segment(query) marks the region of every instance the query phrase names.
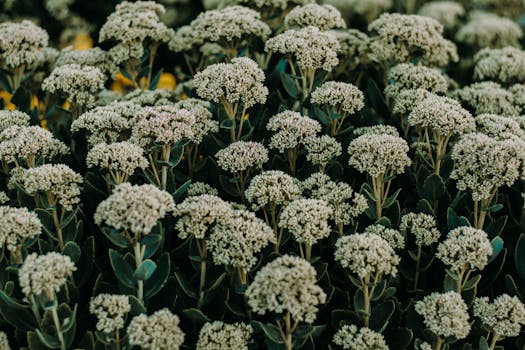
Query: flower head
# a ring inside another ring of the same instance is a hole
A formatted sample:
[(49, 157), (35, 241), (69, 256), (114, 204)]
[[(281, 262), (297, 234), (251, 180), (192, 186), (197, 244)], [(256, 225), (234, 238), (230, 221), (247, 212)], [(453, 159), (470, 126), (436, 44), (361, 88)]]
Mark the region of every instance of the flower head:
[(6, 129), (10, 127), (17, 126), (29, 126), (30, 116), (23, 112), (16, 110), (10, 111), (12, 110), (0, 110), (0, 133)]
[(129, 343), (145, 350), (178, 350), (184, 341), (184, 334), (179, 326), (180, 320), (178, 316), (173, 314), (166, 308), (154, 312), (151, 316), (143, 314), (134, 317), (131, 321), (127, 329), (127, 333), (129, 337)]
[(484, 134), (497, 139), (505, 139), (514, 136), (525, 139), (525, 131), (521, 127), (519, 123), (514, 118), (490, 114), (483, 114), (475, 117), (475, 122), (477, 127), (477, 131)]
[(294, 200), (300, 198), (302, 192), (293, 177), (281, 171), (276, 170), (272, 170), (263, 172), (252, 179), (248, 188), (245, 193), (246, 198), (252, 206), (253, 210), (257, 210), (271, 204), (279, 206), (285, 206)]
[(324, 83), (311, 93), (311, 102), (321, 106), (331, 107), (337, 113), (343, 113), (351, 115), (361, 110), (364, 106), (364, 96), (360, 89), (352, 84), (342, 82), (330, 81)]
[(407, 63), (408, 64), (399, 64), (395, 66), (388, 72), (388, 76), (390, 83), (385, 89), (385, 95), (396, 98), (399, 94), (405, 90), (422, 89), (437, 94), (446, 93), (448, 86), (446, 79), (438, 69), (429, 68), (424, 66)]
[(284, 228), (290, 231), (297, 242), (313, 245), (320, 240), (329, 236), (331, 231), (328, 221), (331, 217), (332, 213), (332, 209), (326, 201), (318, 199), (298, 199), (293, 201), (284, 208), (280, 217), (279, 227)]
[(489, 302), (489, 298), (487, 297), (476, 298), (473, 307), (474, 315), (480, 319), (483, 325), (496, 334), (500, 340), (507, 337), (516, 337), (520, 335), (522, 325), (525, 325), (525, 307), (518, 297), (514, 296), (510, 296), (506, 294), (502, 294), (494, 299), (492, 303)]
[(124, 328), (126, 314), (131, 310), (128, 296), (124, 295), (115, 295), (102, 293), (91, 299), (89, 307), (89, 311), (97, 317), (97, 322), (96, 327), (98, 331), (109, 334)]
[(44, 255), (40, 255), (33, 253), (27, 256), (19, 271), (19, 282), (23, 292), (28, 297), (32, 295), (39, 296), (44, 292), (48, 300), (52, 300), (54, 293), (58, 293), (67, 280), (77, 268), (68, 256), (60, 254), (56, 252), (51, 252)]
[(109, 144), (101, 143), (96, 145), (87, 153), (86, 162), (88, 168), (96, 167), (110, 171), (110, 173), (120, 172), (130, 176), (134, 174), (137, 169), (145, 169), (149, 164), (144, 155), (144, 149), (129, 142), (118, 142), (107, 145)]
[(513, 93), (503, 88), (498, 83), (486, 81), (488, 82), (484, 82), (474, 83), (453, 92), (453, 97), (458, 99), (463, 104), (473, 111), (475, 115), (484, 114), (495, 114), (507, 116), (516, 116), (520, 115), (520, 109), (515, 103)]
[(459, 22), (461, 17), (465, 14), (465, 10), (462, 4), (458, 3), (454, 1), (433, 1), (424, 4), (418, 11), (419, 15), (425, 16), (433, 18), (438, 21), (443, 25), (445, 29), (453, 29)]
[(0, 349), (7, 350), (11, 350), (7, 336), (3, 331), (0, 331)]
[(466, 304), (459, 293), (451, 291), (444, 293), (432, 293), (421, 300), (415, 303), (415, 311), (423, 317), (425, 326), (433, 333), (442, 337), (454, 337), (458, 339), (466, 338), (470, 331), (468, 308)]
[(206, 183), (202, 182), (192, 182), (188, 188), (187, 193), (189, 197), (202, 195), (205, 194), (216, 196), (219, 194), (217, 189)]
[(34, 238), (41, 234), (42, 230), (42, 225), (38, 217), (34, 212), (30, 212), (27, 208), (17, 208), (6, 206), (0, 206), (0, 248), (5, 245), (10, 252), (13, 253), (18, 249), (19, 245), (23, 244), (25, 240)]
[(23, 20), (21, 23), (9, 22), (0, 23), (0, 31), (2, 34), (0, 38), (0, 66), (4, 66), (10, 68), (25, 66), (31, 68), (37, 65), (44, 59), (43, 50), (48, 44), (49, 37), (46, 31), (29, 20)]
[(466, 226), (461, 226), (449, 232), (446, 240), (438, 245), (436, 257), (455, 270), (459, 270), (466, 266), (470, 269), (474, 269), (483, 270), (488, 263), (488, 259), (493, 252), (491, 243), (485, 231)]
[(227, 324), (220, 321), (206, 322), (199, 332), (199, 337), (196, 346), (196, 350), (248, 350), (248, 343), (250, 342), (253, 331), (253, 328), (249, 325), (242, 323)]
[(334, 138), (328, 135), (323, 135), (319, 137), (313, 137), (306, 139), (305, 144), (305, 148), (307, 152), (307, 160), (321, 167), (325, 167), (329, 162), (342, 154), (342, 145)]
[(388, 350), (389, 348), (382, 334), (373, 331), (366, 327), (358, 329), (358, 327), (354, 325), (345, 325), (339, 329), (334, 336), (333, 341), (336, 345), (341, 346), (345, 350)]
[(57, 67), (70, 64), (76, 64), (82, 67), (87, 66), (97, 67), (105, 74), (113, 74), (117, 69), (105, 51), (97, 47), (84, 50), (75, 50), (70, 46), (61, 50), (55, 64)]
[(506, 84), (522, 82), (525, 82), (525, 52), (517, 48), (509, 46), (499, 49), (492, 49), (488, 48), (480, 50), (474, 57), (475, 62), (474, 77), (477, 80), (488, 80)]
[(375, 234), (379, 236), (388, 242), (392, 248), (397, 249), (401, 249), (405, 247), (405, 237), (397, 230), (390, 228), (388, 228), (380, 224), (374, 224), (376, 225), (371, 225), (367, 227), (364, 231), (365, 234)]
[(502, 48), (508, 46), (520, 47), (519, 41), (523, 36), (523, 32), (519, 24), (508, 18), (502, 17), (489, 13), (484, 13), (476, 12), (467, 23), (460, 28), (456, 35), (457, 41), (468, 45), (477, 49), (486, 48)]
[(237, 141), (220, 150), (216, 153), (217, 163), (221, 169), (235, 174), (239, 172), (246, 171), (253, 168), (262, 168), (262, 165), (268, 161), (268, 150), (261, 143), (250, 141)]
[(111, 195), (99, 204), (94, 215), (94, 220), (97, 225), (105, 225), (123, 231), (129, 231), (137, 237), (149, 234), (158, 221), (164, 217), (166, 213), (173, 212), (175, 208), (174, 200), (169, 193), (163, 191), (152, 185), (147, 184), (143, 185), (132, 185), (129, 183), (124, 183), (115, 187)]
[(184, 109), (190, 112), (195, 117), (195, 121), (192, 125), (192, 136), (189, 137), (191, 141), (196, 144), (200, 144), (203, 140), (205, 136), (211, 133), (217, 133), (219, 130), (219, 121), (213, 120), (213, 116), (210, 110), (210, 102), (194, 98), (190, 98), (177, 102), (173, 107), (180, 109)]
[(255, 313), (263, 315), (267, 312), (272, 312), (278, 314), (289, 312), (294, 321), (303, 321), (307, 323), (313, 323), (316, 318), (316, 314), (318, 310), (318, 306), (326, 301), (326, 295), (323, 291), (316, 283), (316, 271), (310, 263), (303, 259), (287, 255), (283, 255), (264, 266), (256, 275), (253, 281), (245, 292), (248, 299), (248, 304)]
[(346, 28), (346, 24), (340, 12), (334, 6), (326, 4), (322, 5), (313, 3), (300, 6), (298, 6), (291, 10), (286, 16), (284, 22), (289, 27), (293, 26), (302, 27), (313, 26), (318, 28), (323, 31), (339, 28)]
[(304, 143), (308, 139), (315, 136), (321, 130), (321, 126), (319, 122), (311, 118), (304, 116), (297, 112), (293, 111), (284, 111), (272, 116), (266, 126), (267, 129), (273, 133), (270, 143), (270, 148), (278, 149), (282, 154), (288, 149), (292, 149)]
[(416, 237), (416, 245), (429, 246), (437, 242), (441, 235), (437, 227), (436, 219), (430, 215), (422, 213), (409, 213), (401, 216), (401, 222), (399, 227), (399, 231), (406, 235), (406, 234), (410, 233)]

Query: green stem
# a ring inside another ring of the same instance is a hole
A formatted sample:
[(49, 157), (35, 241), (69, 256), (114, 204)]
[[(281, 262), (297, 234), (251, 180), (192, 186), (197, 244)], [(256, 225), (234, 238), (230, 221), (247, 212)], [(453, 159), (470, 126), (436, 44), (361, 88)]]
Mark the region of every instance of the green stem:
[(62, 350), (66, 350), (66, 345), (64, 339), (60, 322), (58, 315), (57, 309), (56, 305), (51, 308), (51, 310), (54, 323), (57, 333), (60, 344), (60, 349)]
[(497, 342), (499, 339), (499, 337), (497, 333), (495, 331), (492, 336), (492, 338), (489, 348), (489, 350), (494, 350)]
[(416, 269), (414, 283), (414, 291), (416, 291), (418, 286), (419, 275), (420, 263), (422, 251), (422, 247), (419, 243), (417, 252)]
[(369, 288), (370, 278), (370, 274), (367, 274), (363, 280), (362, 281), (363, 297), (364, 313), (365, 311), (364, 322), (364, 326), (367, 327), (369, 326), (370, 308), (370, 297)]
[[(143, 255), (140, 243), (137, 240), (134, 245), (134, 252), (136, 265), (136, 269), (140, 267), (142, 263)], [(141, 301), (143, 301), (143, 281), (138, 279), (137, 284), (137, 298)]]

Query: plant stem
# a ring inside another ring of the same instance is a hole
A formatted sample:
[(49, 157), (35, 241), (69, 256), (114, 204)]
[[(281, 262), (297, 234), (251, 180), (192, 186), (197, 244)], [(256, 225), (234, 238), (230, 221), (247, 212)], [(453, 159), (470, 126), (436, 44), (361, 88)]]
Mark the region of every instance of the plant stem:
[(120, 337), (120, 336), (118, 328), (115, 332), (115, 344), (116, 350), (121, 350)]
[(206, 242), (204, 239), (202, 240), (197, 239), (196, 242), (197, 248), (199, 252), (201, 259), (200, 271), (199, 290), (199, 296), (198, 307), (199, 309), (203, 306), (202, 305), (204, 294), (204, 290), (206, 278), (207, 258)]
[[(134, 252), (136, 265), (136, 269), (140, 267), (142, 263), (143, 255), (140, 243), (137, 240), (134, 245)], [(141, 301), (143, 301), (143, 281), (138, 279), (137, 284), (137, 298)]]
[(414, 283), (414, 291), (417, 290), (419, 277), (420, 261), (421, 259), (422, 247), (419, 243), (417, 252), (416, 269)]
[(292, 340), (292, 336), (291, 321), (290, 312), (288, 311), (285, 316), (285, 325), (286, 333), (285, 344), (286, 350), (292, 350), (293, 348)]
[(436, 341), (435, 350), (441, 350), (442, 344), (443, 344), (443, 340), (438, 336)]
[[(167, 183), (167, 179), (168, 167), (165, 165), (163, 165), (161, 171), (161, 188), (162, 190), (166, 190)], [(161, 157), (162, 161), (166, 162), (170, 162), (169, 161), (171, 150), (171, 145), (164, 145), (162, 148), (162, 152)]]
[(57, 236), (57, 238), (60, 250), (62, 251), (64, 247), (63, 234), (62, 236), (61, 220), (59, 220), (56, 205), (56, 200), (53, 195), (49, 192), (46, 192), (46, 195), (49, 205), (53, 207), (52, 212), (53, 220)]
[(66, 350), (66, 345), (64, 339), (60, 322), (57, 311), (57, 309), (56, 305), (51, 308), (51, 310), (54, 323), (57, 333), (61, 348), (61, 350)]
[(489, 350), (494, 350), (499, 337), (497, 333), (494, 332), (492, 336), (492, 338), (489, 348)]
[(152, 75), (153, 69), (153, 64), (155, 57), (159, 44), (155, 42), (151, 44), (148, 63), (149, 70), (147, 79), (147, 83), (145, 89), (149, 89), (151, 82)]
[(313, 246), (307, 243), (305, 243), (305, 259), (308, 261), (310, 261), (311, 257), (312, 247)]
[(370, 296), (369, 289), (370, 277), (370, 273), (368, 273), (362, 281), (363, 297), (364, 311), (366, 315), (364, 317), (364, 326), (367, 327), (369, 326), (370, 308)]

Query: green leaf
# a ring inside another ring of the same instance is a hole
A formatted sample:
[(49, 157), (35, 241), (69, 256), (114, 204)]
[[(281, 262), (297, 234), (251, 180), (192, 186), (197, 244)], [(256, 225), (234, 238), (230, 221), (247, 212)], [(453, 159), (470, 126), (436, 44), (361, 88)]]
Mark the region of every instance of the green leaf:
[(261, 322), (257, 321), (252, 321), (251, 324), (253, 328), (256, 332), (258, 332), (262, 331), (267, 339), (274, 343), (281, 344), (285, 343), (284, 342), (280, 333), (279, 329), (275, 325), (271, 324), (265, 324)]
[(401, 188), (395, 192), (395, 193), (388, 197), (383, 205), (383, 208), (389, 208), (396, 200), (398, 196), (401, 191)]
[(229, 119), (225, 119), (220, 122), (220, 128), (223, 129), (229, 130), (235, 127), (235, 123), (234, 121)]
[(506, 274), (508, 275), (505, 275), (505, 285), (508, 291), (511, 296), (518, 296), (521, 300), (521, 294), (516, 283), (513, 278), (510, 274)]
[(185, 295), (193, 299), (198, 299), (198, 295), (193, 290), (190, 284), (183, 275), (179, 268), (175, 268), (174, 274), (176, 282), (181, 289)]
[(89, 236), (86, 240), (82, 246), (82, 251), (79, 259), (77, 265), (77, 271), (75, 271), (75, 279), (77, 283), (77, 287), (81, 287), (88, 281), (91, 276), (91, 273), (93, 269), (94, 261), (95, 249), (95, 245), (94, 236)]
[(62, 254), (69, 256), (71, 259), (75, 264), (78, 262), (81, 255), (81, 248), (74, 242), (70, 241), (65, 244), (63, 249)]
[(116, 250), (110, 249), (109, 252), (110, 262), (114, 272), (119, 281), (126, 286), (130, 288), (136, 288), (136, 283), (133, 271), (129, 264), (125, 260)]
[(128, 297), (130, 305), (130, 314), (133, 315), (145, 314), (147, 311), (143, 303), (136, 297), (132, 295), (128, 295)]
[(164, 253), (158, 261), (157, 268), (153, 273), (149, 279), (144, 282), (144, 298), (148, 299), (157, 294), (164, 285), (168, 279), (170, 272), (171, 265), (168, 253)]
[(381, 333), (386, 329), (387, 325), (395, 310), (395, 304), (393, 300), (389, 300), (373, 308), (370, 316), (369, 323), (369, 328), (373, 330)]
[(299, 96), (299, 92), (296, 85), (296, 79), (295, 79), (290, 75), (284, 72), (281, 72), (280, 75), (283, 86), (288, 95), (294, 99), (297, 99)]
[(479, 350), (490, 350), (489, 345), (486, 338), (483, 336), (482, 335), (479, 341)]
[(177, 203), (182, 200), (182, 197), (186, 194), (187, 190), (191, 184), (192, 182), (192, 180), (188, 180), (183, 184), (173, 193), (172, 194), (173, 197), (175, 202)]
[(517, 242), (514, 255), (515, 261), (515, 265), (519, 275), (522, 279), (525, 279), (525, 235), (521, 234)]
[(386, 118), (390, 114), (384, 98), (382, 93), (377, 84), (373, 79), (368, 79), (367, 84), (367, 96), (370, 100), (373, 107), (377, 113)]
[(35, 329), (36, 333), (41, 343), (48, 348), (54, 349), (58, 349), (62, 346), (58, 340), (55, 336), (47, 334), (45, 334), (41, 331), (39, 329)]
[(426, 178), (423, 185), (423, 189), (425, 194), (425, 198), (431, 202), (439, 200), (446, 192), (445, 185), (443, 179), (437, 174), (432, 174)]
[(485, 209), (486, 212), (497, 212), (504, 208), (503, 204), (495, 204)]
[(157, 71), (157, 72), (152, 78), (150, 82), (150, 84), (148, 88), (150, 90), (155, 90), (157, 87), (161, 76), (163, 72), (163, 70), (162, 68)]
[(192, 324), (194, 327), (194, 329), (200, 329), (206, 322), (210, 322), (211, 320), (201, 311), (195, 308), (184, 309), (183, 312), (184, 316), (189, 319), (189, 320)]
[(115, 245), (122, 248), (128, 248), (130, 245), (130, 241), (120, 232), (121, 231), (116, 229), (105, 227), (101, 229), (105, 236)]
[(133, 275), (135, 279), (144, 281), (150, 278), (154, 272), (156, 270), (157, 266), (152, 260), (148, 259), (146, 259), (135, 271)]
[(5, 320), (12, 325), (22, 331), (29, 331), (38, 328), (38, 324), (31, 310), (30, 306), (20, 304), (16, 301), (0, 290), (0, 312)]
[(503, 249), (504, 245), (504, 243), (502, 239), (498, 236), (498, 237), (493, 238), (491, 242), (493, 252), (488, 261), (489, 264), (496, 259)]
[(413, 331), (407, 328), (395, 328), (393, 329), (388, 329), (386, 332), (385, 337), (390, 348), (391, 349), (404, 349), (408, 348), (411, 342), (413, 337)]

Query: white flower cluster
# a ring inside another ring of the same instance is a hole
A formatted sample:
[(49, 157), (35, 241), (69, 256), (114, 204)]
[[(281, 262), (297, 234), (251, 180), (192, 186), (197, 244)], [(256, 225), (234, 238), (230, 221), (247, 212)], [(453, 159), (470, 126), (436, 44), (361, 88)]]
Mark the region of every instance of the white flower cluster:
[(8, 202), (9, 200), (9, 198), (5, 192), (1, 191), (0, 192), (0, 204), (4, 204)]
[(75, 265), (68, 256), (60, 254), (56, 252), (51, 252), (44, 255), (39, 255), (35, 253), (29, 254), (25, 259), (18, 273), (20, 285), (24, 294), (28, 297), (32, 295), (38, 296), (45, 292), (46, 297), (51, 301), (54, 294), (59, 292), (61, 288), (76, 269)]
[(403, 117), (409, 114), (419, 103), (425, 99), (430, 96), (431, 92), (424, 89), (407, 89), (399, 92), (395, 99), (394, 104), (392, 111), (394, 115), (402, 116)]
[(361, 110), (364, 106), (364, 96), (360, 89), (353, 84), (333, 81), (329, 81), (324, 83), (313, 91), (311, 95), (311, 102), (324, 107), (330, 107), (337, 113), (346, 114), (351, 115)]
[(92, 66), (81, 66), (77, 64), (66, 64), (68, 65), (59, 66), (54, 69), (48, 77), (43, 80), (42, 87), (43, 90), (51, 93), (60, 93), (65, 95), (69, 102), (77, 104), (81, 106), (88, 106), (93, 104), (97, 93), (104, 88), (104, 83), (106, 79), (100, 69)]
[(24, 66), (31, 68), (35, 67), (44, 59), (43, 50), (48, 44), (49, 37), (46, 31), (29, 20), (24, 20), (20, 23), (8, 22), (0, 23), (0, 33), (3, 33), (0, 37), (0, 65), (9, 68), (14, 68)]
[(454, 337), (458, 339), (466, 338), (470, 331), (468, 308), (465, 302), (459, 293), (451, 291), (444, 293), (433, 293), (425, 297), (421, 300), (415, 303), (415, 311), (423, 317), (425, 326), (433, 333), (441, 337)]
[(268, 90), (264, 85), (265, 75), (262, 69), (260, 69), (256, 62), (246, 57), (235, 58), (229, 63), (220, 63), (208, 66), (208, 67), (194, 76), (194, 82), (197, 94), (206, 100), (218, 103), (225, 101), (231, 104), (240, 104), (246, 109), (251, 107), (258, 103), (260, 104), (265, 103), (268, 94)]
[(11, 126), (0, 133), (0, 159), (8, 163), (16, 163), (23, 159), (29, 165), (35, 166), (34, 162), (39, 158), (44, 160), (49, 160), (59, 156), (67, 154), (69, 150), (65, 144), (55, 138), (51, 132), (38, 126)]
[(196, 350), (248, 350), (248, 343), (250, 342), (253, 331), (253, 328), (249, 325), (242, 323), (227, 324), (221, 321), (206, 322), (199, 332), (199, 337), (196, 346)]
[(477, 49), (488, 47), (491, 48), (502, 48), (508, 46), (520, 47), (519, 41), (523, 36), (523, 32), (519, 24), (508, 18), (502, 17), (489, 13), (484, 13), (476, 12), (465, 25), (460, 28), (456, 35), (456, 40), (460, 42), (471, 46)]
[(184, 239), (191, 235), (198, 239), (203, 239), (207, 237), (213, 227), (219, 222), (226, 219), (232, 215), (233, 210), (228, 203), (215, 195), (204, 194), (187, 197), (182, 203), (177, 205), (174, 211), (174, 217), (180, 217), (174, 228), (178, 233), (179, 238)]
[(443, 25), (445, 29), (451, 29), (455, 28), (458, 24), (461, 17), (465, 14), (465, 10), (461, 3), (453, 1), (434, 1), (423, 4), (418, 11), (419, 15), (425, 16), (433, 18), (438, 21)]
[(7, 336), (3, 331), (0, 331), (0, 349), (5, 350), (11, 350)]
[(44, 0), (45, 7), (48, 12), (59, 21), (63, 21), (67, 19), (71, 14), (69, 8), (74, 2), (74, 0)]
[(284, 10), (291, 6), (296, 5), (304, 5), (309, 3), (313, 3), (315, 0), (236, 0), (237, 2), (242, 3), (248, 4), (255, 7), (260, 8), (270, 7), (277, 8)]
[(425, 246), (429, 246), (435, 243), (439, 240), (441, 234), (437, 227), (436, 219), (432, 215), (421, 213), (409, 213), (401, 216), (401, 222), (399, 226), (399, 231), (406, 235), (409, 233), (415, 236), (417, 246), (418, 245)]
[(189, 98), (178, 102), (174, 106), (175, 108), (188, 110), (195, 117), (195, 121), (192, 125), (192, 136), (190, 136), (191, 141), (196, 144), (200, 144), (203, 140), (205, 136), (211, 133), (217, 133), (219, 130), (219, 121), (213, 120), (213, 116), (210, 110), (210, 102), (194, 98)]
[(263, 221), (255, 216), (255, 214), (249, 211), (240, 209), (233, 211), (228, 215), (219, 219), (217, 223), (212, 230), (207, 243), (215, 264), (240, 268), (247, 273), (254, 267), (258, 260), (257, 254), (270, 243), (275, 243), (276, 239), (273, 230)]
[(335, 260), (339, 262), (343, 268), (347, 268), (361, 279), (363, 279), (368, 275), (388, 275), (395, 276), (397, 273), (397, 266), (400, 260), (391, 246), (386, 240), (376, 234), (368, 233), (361, 233), (344, 236), (338, 239), (335, 246)]
[(96, 167), (108, 170), (112, 173), (123, 173), (130, 177), (138, 169), (145, 169), (149, 164), (144, 155), (144, 150), (140, 147), (132, 143), (124, 141), (110, 144), (101, 143), (94, 146), (87, 154), (86, 161), (88, 168)]
[(517, 48), (508, 46), (501, 49), (493, 49), (487, 48), (479, 51), (474, 57), (475, 62), (474, 77), (477, 80), (490, 80), (505, 84), (521, 82), (525, 82), (525, 52)]
[(190, 112), (184, 109), (177, 109), (175, 106), (167, 106), (145, 107), (141, 110), (141, 114), (132, 129), (132, 133), (130, 141), (142, 147), (147, 147), (154, 144), (171, 145), (175, 144), (181, 141), (185, 138), (191, 138), (193, 135), (192, 126), (195, 121), (194, 115)]
[(154, 186), (149, 184), (139, 185), (132, 185), (129, 183), (124, 183), (115, 187), (111, 195), (99, 204), (94, 215), (94, 220), (97, 225), (105, 225), (123, 231), (129, 231), (137, 237), (149, 234), (158, 221), (164, 217), (166, 213), (173, 212), (175, 208), (174, 200), (169, 193), (161, 190)]
[(522, 140), (514, 137), (503, 140), (499, 140), (480, 133), (472, 133), (463, 136), (453, 147), (451, 157), (455, 162), (455, 166), (450, 176), (457, 181), (456, 185), (459, 190), (463, 191), (468, 189), (472, 192), (472, 196), (475, 201), (490, 198), (492, 192), (496, 189), (505, 185), (510, 186), (519, 178), (523, 176), (525, 157), (525, 153)]
[(42, 225), (38, 217), (34, 212), (30, 212), (27, 208), (17, 208), (6, 206), (0, 206), (0, 248), (4, 246), (13, 254), (25, 240), (34, 238), (41, 234), (42, 230)]
[(290, 231), (297, 242), (307, 244), (311, 246), (330, 235), (331, 229), (328, 221), (332, 215), (332, 209), (326, 201), (318, 199), (298, 199), (293, 201), (284, 208), (280, 217), (279, 227), (284, 228)]
[(287, 255), (283, 255), (264, 266), (256, 275), (253, 281), (245, 292), (248, 299), (248, 303), (252, 310), (258, 314), (264, 315), (268, 312), (272, 312), (277, 314), (290, 313), (293, 320), (312, 324), (315, 320), (319, 305), (325, 303), (326, 299), (326, 295), (323, 291), (316, 283), (317, 272), (312, 265), (306, 260), (296, 257)]
[(218, 196), (218, 190), (210, 185), (206, 183), (200, 182), (192, 182), (188, 188), (187, 193), (188, 197), (197, 196), (201, 195), (206, 194), (214, 196)]
[(393, 0), (330, 0), (334, 5), (340, 7), (336, 4), (341, 4), (341, 6), (346, 6), (352, 14), (358, 14), (365, 17), (369, 21), (370, 21), (376, 18), (382, 13), (387, 12), (392, 8), (393, 4)]
[[(380, 61), (396, 61), (402, 63), (407, 63), (416, 58), (425, 64), (431, 66), (442, 66), (446, 65), (451, 61), (458, 61), (458, 56), (456, 48), (453, 42), (446, 40), (442, 35), (443, 27), (439, 22), (432, 18), (418, 15), (408, 15), (396, 13), (384, 13), (377, 19), (368, 26), (369, 31), (376, 34), (372, 39), (371, 48), (373, 52), (374, 59)], [(418, 56), (414, 57), (416, 51)]]
[(75, 50), (70, 46), (61, 50), (54, 66), (60, 66), (72, 64), (76, 64), (82, 67), (87, 66), (98, 67), (105, 75), (114, 74), (117, 69), (104, 50), (97, 47), (84, 50)]
[(131, 131), (132, 123), (131, 117), (141, 111), (141, 106), (130, 102), (114, 102), (108, 105), (97, 107), (80, 115), (77, 119), (72, 122), (71, 127), (71, 132), (78, 132), (84, 129), (87, 134), (88, 144), (93, 145), (100, 143), (112, 143), (124, 140), (124, 135)]
[(253, 210), (257, 210), (270, 204), (280, 206), (285, 206), (294, 200), (301, 197), (301, 191), (298, 184), (293, 177), (279, 170), (271, 170), (263, 172), (252, 179), (248, 188), (245, 192), (246, 199), (252, 206)]
[(142, 44), (144, 40), (148, 39), (155, 42), (168, 42), (173, 32), (160, 20), (159, 16), (165, 13), (165, 7), (153, 1), (140, 1), (132, 2), (124, 1), (117, 5), (114, 12), (110, 14), (99, 32), (99, 40), (104, 41), (112, 39), (124, 44), (129, 45), (136, 43)]
[(72, 211), (74, 205), (80, 203), (80, 189), (79, 185), (83, 182), (83, 177), (64, 164), (45, 164), (43, 165), (25, 170), (20, 179), (22, 185), (26, 192), (32, 195), (39, 193), (51, 193), (62, 207), (67, 211)]
[(342, 145), (334, 138), (328, 135), (323, 135), (319, 137), (313, 137), (306, 139), (304, 143), (307, 154), (307, 160), (323, 168), (333, 159), (334, 159), (342, 154)]
[(512, 92), (503, 88), (498, 83), (486, 81), (471, 84), (453, 92), (453, 97), (457, 99), (463, 104), (473, 111), (476, 115), (483, 114), (495, 114), (507, 116), (516, 116), (520, 115), (520, 108), (515, 103), (515, 99)]
[(325, 32), (316, 27), (310, 26), (298, 30), (292, 29), (286, 31), (274, 37), (267, 40), (265, 48), (266, 52), (280, 53), (287, 56), (293, 57), (301, 70), (305, 71), (322, 69), (329, 72), (339, 63), (338, 52), (340, 49), (340, 45), (335, 35), (331, 32)]
[(385, 134), (393, 136), (400, 136), (398, 131), (397, 130), (394, 126), (388, 125), (377, 124), (377, 125), (362, 127), (357, 128), (353, 130), (352, 134), (355, 136), (360, 136), (368, 134)]
[(173, 105), (175, 97), (174, 92), (171, 90), (160, 89), (152, 90), (144, 90), (137, 88), (128, 93), (122, 97), (122, 101), (130, 102), (137, 105), (143, 106), (156, 106)]
[(368, 200), (362, 195), (353, 191), (349, 185), (343, 182), (338, 182), (332, 181), (328, 175), (321, 173), (315, 173), (301, 183), (302, 189), (308, 196), (312, 198), (325, 200), (330, 206), (332, 210), (331, 218), (337, 226), (350, 224), (352, 219), (364, 212), (368, 207)]
[(359, 63), (359, 58), (366, 56), (368, 52), (370, 39), (366, 34), (356, 29), (347, 29), (343, 30), (334, 30), (330, 32), (335, 35), (341, 47), (338, 53), (341, 63), (348, 62), (354, 62), (354, 64)]
[(403, 138), (386, 134), (365, 134), (353, 140), (349, 145), (348, 152), (350, 156), (349, 164), (354, 167), (360, 172), (366, 172), (373, 178), (390, 173), (395, 174), (400, 174), (404, 172), (406, 167), (410, 165), (411, 161), (407, 154), (409, 150), (409, 146)]
[(446, 265), (450, 266), (456, 270), (460, 270), (466, 266), (470, 269), (474, 269), (483, 270), (487, 264), (489, 256), (492, 255), (493, 249), (487, 234), (485, 231), (466, 226), (461, 226), (449, 232), (445, 241), (439, 244), (437, 250), (436, 257), (442, 261)]
[(263, 144), (251, 141), (237, 141), (220, 150), (216, 153), (217, 163), (221, 169), (230, 172), (234, 174), (254, 168), (262, 168), (263, 164), (268, 161), (268, 151)]
[(462, 134), (472, 132), (476, 129), (475, 120), (471, 113), (462, 107), (459, 102), (451, 98), (430, 94), (427, 98), (418, 104), (416, 106), (408, 116), (408, 123), (412, 126), (416, 126), (430, 129), (441, 136), (446, 137), (455, 134)]
[(134, 317), (131, 321), (127, 329), (130, 345), (137, 346), (144, 350), (178, 350), (184, 341), (184, 334), (179, 326), (180, 320), (178, 316), (173, 314), (166, 308), (154, 312), (151, 316), (143, 314)]
[(29, 126), (30, 116), (23, 112), (16, 110), (12, 110), (14, 111), (3, 109), (5, 110), (0, 110), (0, 133), (6, 129), (13, 126)]
[(518, 297), (504, 294), (495, 298), (491, 304), (488, 297), (475, 298), (473, 309), (474, 315), (480, 319), (483, 325), (496, 334), (499, 340), (509, 337), (516, 337), (520, 335), (522, 325), (525, 325), (525, 307)]
[(90, 313), (96, 316), (97, 320), (96, 327), (98, 331), (110, 334), (123, 328), (125, 323), (125, 318), (127, 314), (131, 309), (128, 296), (124, 295), (115, 295), (103, 293), (91, 299), (89, 307)]
[(319, 122), (311, 118), (302, 115), (298, 112), (288, 110), (278, 113), (270, 118), (266, 126), (266, 129), (273, 132), (269, 147), (279, 150), (283, 154), (286, 150), (295, 148), (304, 143), (308, 139), (316, 136), (317, 133), (321, 131), (321, 126)]
[(405, 247), (405, 237), (397, 230), (390, 228), (388, 228), (380, 224), (374, 224), (376, 225), (371, 225), (366, 228), (363, 233), (368, 234), (375, 234), (379, 236), (388, 242), (392, 248), (397, 249), (401, 249)]
[(477, 131), (484, 134), (497, 139), (505, 139), (514, 136), (525, 139), (525, 131), (521, 127), (518, 121), (512, 117), (508, 117), (490, 114), (483, 114), (475, 117), (476, 127)]
[(333, 341), (335, 344), (341, 347), (345, 350), (389, 350), (389, 348), (385, 341), (383, 335), (365, 327), (358, 329), (358, 327), (354, 325), (344, 325), (338, 330), (334, 336)]
[(323, 31), (339, 28), (346, 28), (346, 24), (340, 12), (334, 6), (327, 4), (321, 5), (314, 3), (298, 6), (291, 10), (285, 17), (284, 22), (286, 26), (290, 27), (294, 26), (301, 27), (313, 26), (318, 28)]
[(440, 70), (427, 67), (408, 63), (395, 65), (388, 73), (388, 78), (390, 83), (385, 89), (385, 95), (395, 98), (402, 92), (406, 90), (422, 89), (437, 94), (445, 93), (447, 91), (448, 87), (447, 81)]

